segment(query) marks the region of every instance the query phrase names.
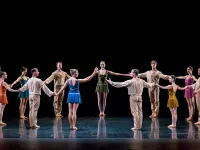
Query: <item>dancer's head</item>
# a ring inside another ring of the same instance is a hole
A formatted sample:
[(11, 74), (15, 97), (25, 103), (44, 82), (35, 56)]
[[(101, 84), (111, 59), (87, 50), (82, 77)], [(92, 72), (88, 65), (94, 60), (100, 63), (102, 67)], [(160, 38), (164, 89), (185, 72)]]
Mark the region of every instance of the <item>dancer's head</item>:
[(73, 77), (77, 78), (79, 74), (77, 69), (70, 69), (70, 73), (72, 77), (73, 75)]
[(176, 77), (173, 75), (171, 75), (171, 77), (170, 75), (168, 79), (170, 83), (175, 82), (176, 81)]
[(151, 63), (151, 65), (152, 69), (156, 69), (157, 65), (157, 61), (156, 60), (152, 60)]
[(0, 78), (5, 79), (7, 79), (7, 73), (5, 71), (1, 71), (0, 74)]
[(106, 64), (105, 65), (105, 61), (101, 61), (100, 63), (100, 67), (103, 68), (105, 68)]
[(198, 75), (200, 75), (200, 66), (198, 69)]
[(62, 62), (60, 61), (59, 60), (56, 64), (58, 70), (61, 70), (62, 68)]
[(131, 74), (132, 77), (137, 77), (139, 73), (139, 70), (137, 69), (132, 69)]
[(187, 67), (187, 73), (191, 75), (193, 71), (193, 67), (192, 66), (188, 66), (190, 67)]
[(22, 67), (20, 71), (21, 71), (22, 75), (26, 75), (27, 71), (27, 68), (26, 67)]
[(31, 68), (31, 72), (32, 76), (36, 77), (39, 76), (39, 72), (37, 68), (33, 68), (32, 70)]

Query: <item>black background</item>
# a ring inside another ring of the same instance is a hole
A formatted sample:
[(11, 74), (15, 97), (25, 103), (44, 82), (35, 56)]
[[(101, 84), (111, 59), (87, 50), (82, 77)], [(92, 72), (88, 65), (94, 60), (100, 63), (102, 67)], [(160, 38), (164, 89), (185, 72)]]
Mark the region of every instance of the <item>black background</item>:
[[(52, 72), (56, 70), (56, 61), (63, 61), (63, 70), (69, 73), (70, 68), (75, 68), (79, 70), (79, 78), (83, 78), (88, 76), (93, 72), (94, 68), (99, 66), (101, 60), (106, 61), (106, 69), (116, 72), (125, 73), (130, 72), (131, 68), (136, 68), (143, 72), (151, 69), (150, 60), (157, 60), (158, 64), (157, 68), (165, 74), (183, 75), (187, 74), (186, 70), (187, 66), (193, 66), (194, 69), (193, 74), (198, 78), (197, 71), (199, 65), (199, 29), (198, 20), (193, 16), (186, 13), (178, 13), (174, 14), (164, 13), (146, 13), (138, 12), (134, 14), (127, 12), (114, 12), (116, 11), (105, 14), (100, 12), (99, 13), (87, 12), (77, 13), (73, 12), (69, 13), (57, 12), (44, 12), (40, 14), (33, 13), (14, 13), (6, 15), (3, 22), (0, 58), (0, 64), (3, 70), (7, 72), (8, 76), (7, 83), (12, 83), (20, 74), (21, 67), (24, 66), (29, 69), (28, 76), (30, 77), (30, 69), (34, 67), (38, 68), (40, 72), (39, 78), (43, 80), (50, 76)], [(113, 87), (109, 86), (110, 90), (107, 101), (106, 116), (131, 116), (130, 112), (128, 94), (126, 88), (117, 89)], [(78, 116), (98, 116), (99, 114), (95, 89), (98, 77), (94, 77), (90, 82), (81, 84), (80, 88), (83, 104), (81, 104), (78, 110)], [(18, 108), (19, 104), (18, 93), (12, 93), (8, 91), (7, 94), (9, 102), (5, 109), (4, 117), (18, 117), (19, 113)], [(40, 109), (37, 116), (44, 117), (54, 117), (53, 106), (53, 97), (50, 98), (42, 92)], [(160, 95), (160, 116), (165, 117), (170, 115), (167, 105), (168, 94), (168, 90), (161, 90)], [(188, 112), (187, 103), (184, 97), (184, 91), (178, 91), (177, 96), (180, 106), (178, 109), (178, 115), (188, 117)], [(150, 104), (147, 89), (144, 89), (143, 96), (143, 107), (144, 115), (147, 116), (151, 115)], [(66, 88), (66, 92), (63, 104), (63, 115), (67, 116), (68, 110), (66, 99), (68, 88)], [(113, 81), (124, 81), (130, 79), (129, 77), (110, 76)], [(184, 80), (177, 80), (177, 85), (184, 86)], [(161, 79), (160, 85), (167, 85), (170, 83)], [(53, 91), (53, 81), (48, 87)], [(17, 89), (20, 87), (19, 83), (12, 88)], [(25, 115), (28, 116), (28, 109)]]

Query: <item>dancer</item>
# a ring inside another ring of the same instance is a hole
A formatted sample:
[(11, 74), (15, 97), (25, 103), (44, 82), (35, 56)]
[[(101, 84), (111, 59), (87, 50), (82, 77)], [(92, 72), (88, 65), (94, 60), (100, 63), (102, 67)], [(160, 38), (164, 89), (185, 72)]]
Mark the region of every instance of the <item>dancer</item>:
[(106, 80), (108, 76), (108, 75), (125, 76), (129, 76), (131, 75), (127, 74), (116, 73), (105, 69), (106, 63), (105, 65), (105, 61), (101, 61), (100, 64), (101, 69), (97, 72), (98, 76), (98, 80), (96, 88), (97, 95), (98, 101), (98, 105), (100, 113), (99, 116), (105, 116), (105, 115), (104, 111), (105, 112), (107, 96), (109, 92), (109, 88)]
[[(194, 122), (195, 125), (200, 125), (200, 77), (199, 77), (197, 81), (195, 81), (197, 82), (192, 85), (187, 86), (193, 88), (195, 96), (196, 96), (196, 104), (198, 112), (198, 120), (195, 124)], [(200, 76), (200, 66), (198, 69), (198, 75)]]
[(68, 117), (70, 125), (70, 129), (73, 130), (77, 130), (76, 124), (76, 120), (77, 116), (76, 114), (79, 104), (82, 103), (82, 102), (79, 89), (79, 83), (82, 83), (90, 81), (96, 74), (96, 73), (98, 70), (98, 68), (95, 68), (94, 73), (93, 71), (92, 75), (91, 75), (86, 78), (82, 79), (77, 79), (77, 78), (79, 74), (77, 69), (70, 69), (70, 73), (72, 77), (68, 79), (58, 93), (55, 94), (58, 95), (66, 88), (67, 84), (68, 85), (70, 90), (69, 91), (67, 100), (69, 111)]
[(42, 81), (41, 79), (37, 78), (39, 76), (39, 72), (37, 68), (32, 68), (31, 71), (32, 76), (24, 86), (19, 89), (19, 90), (23, 92), (29, 89), (29, 109), (30, 107), (29, 114), (29, 118), (30, 128), (37, 128), (41, 127), (37, 125), (37, 115), (40, 104), (40, 100), (41, 90), (42, 88), (46, 95), (48, 95), (50, 98), (53, 94), (54, 95), (56, 94), (50, 90), (49, 89)]
[[(195, 109), (194, 91), (191, 87), (189, 87), (185, 89), (184, 97), (186, 98), (188, 104), (189, 116), (190, 117), (186, 118), (188, 121), (192, 120), (194, 115)], [(187, 85), (191, 85), (195, 82), (194, 81), (198, 80), (194, 77), (196, 76), (193, 76), (192, 71), (193, 73), (193, 67), (191, 66), (190, 65), (187, 69), (187, 71), (188, 75), (184, 76), (178, 76), (177, 79), (185, 79), (185, 83), (187, 87)]]
[[(66, 79), (69, 79), (70, 77), (66, 72), (62, 71), (62, 61), (61, 63), (60, 61), (56, 63), (57, 69), (57, 70), (52, 73), (51, 76), (46, 79), (45, 82), (46, 85), (50, 83), (50, 82), (54, 80), (54, 92), (58, 92), (64, 84)], [(62, 104), (64, 96), (64, 91), (62, 91), (58, 96), (54, 96), (54, 100), (53, 104), (55, 116), (58, 117), (64, 117), (61, 115), (62, 109)]]
[(11, 89), (7, 83), (6, 84), (5, 79), (7, 79), (7, 73), (3, 71), (0, 70), (0, 125), (5, 125), (7, 124), (2, 121), (4, 109), (6, 105), (7, 103), (8, 105), (8, 102), (6, 92), (8, 90), (11, 92), (19, 92), (19, 90), (15, 90)]
[[(160, 78), (167, 80), (168, 79), (168, 75), (165, 75), (163, 74), (159, 71), (158, 71), (156, 67), (157, 67), (157, 61), (153, 60), (152, 59), (151, 64), (152, 69), (148, 71), (147, 71), (144, 73), (139, 74), (138, 77), (141, 78), (147, 78), (147, 82), (150, 83), (160, 84), (159, 83)], [(153, 86), (155, 87), (151, 88), (148, 89), (150, 101), (151, 105), (152, 115), (150, 115), (150, 118), (155, 117), (155, 118), (158, 117), (159, 112), (160, 102), (159, 97), (160, 91), (159, 87)]]
[[(19, 99), (20, 97), (20, 102), (19, 109), (20, 119), (29, 119), (23, 114), (25, 114), (27, 103), (29, 96), (29, 90), (24, 91), (26, 92), (21, 92), (20, 90), (18, 97)], [(16, 83), (20, 82), (21, 87), (28, 81), (29, 77), (26, 76), (27, 72), (27, 68), (26, 67), (22, 67), (21, 72), (20, 78), (19, 76), (16, 81), (14, 81), (11, 85), (11, 89)]]
[(128, 88), (128, 93), (130, 96), (130, 104), (131, 112), (134, 118), (134, 128), (130, 129), (132, 130), (135, 130), (143, 128), (142, 127), (143, 116), (142, 107), (142, 97), (143, 89), (144, 87), (149, 88), (151, 88), (156, 84), (152, 83), (148, 83), (143, 80), (139, 78), (138, 77), (139, 70), (135, 69), (133, 69), (130, 74), (132, 77), (132, 79), (124, 82), (114, 82), (110, 80), (107, 80), (108, 83), (117, 88), (126, 87)]
[(183, 90), (187, 88), (187, 86), (183, 88), (179, 87), (175, 82), (176, 81), (176, 77), (174, 75), (170, 75), (172, 76), (169, 76), (169, 82), (172, 84), (167, 86), (162, 86), (157, 84), (157, 86), (161, 88), (162, 89), (167, 89), (168, 91), (169, 96), (167, 106), (170, 110), (172, 117), (172, 124), (167, 127), (171, 128), (175, 128), (176, 127), (177, 117), (177, 107), (179, 107), (178, 101), (176, 97), (176, 91), (179, 90)]

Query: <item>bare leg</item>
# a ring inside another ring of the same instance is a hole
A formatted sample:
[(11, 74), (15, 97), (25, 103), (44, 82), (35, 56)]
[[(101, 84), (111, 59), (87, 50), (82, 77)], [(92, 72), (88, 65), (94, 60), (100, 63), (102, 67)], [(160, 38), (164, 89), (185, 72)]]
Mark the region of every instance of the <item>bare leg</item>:
[(189, 121), (191, 121), (193, 119), (194, 109), (193, 111), (192, 99), (189, 99), (187, 100), (189, 105), (189, 111), (190, 109), (189, 114), (190, 112), (189, 117), (189, 118), (186, 119)]
[(103, 103), (102, 105), (103, 101), (103, 93), (101, 93), (97, 92), (98, 101), (98, 105), (100, 113), (99, 116), (102, 116), (103, 112)]
[(171, 113), (172, 124), (167, 127), (171, 127), (173, 124), (173, 109), (171, 108), (169, 108)]
[[(25, 98), (24, 103), (23, 114), (26, 114), (25, 113), (27, 104), (28, 98)], [(25, 119), (29, 119), (28, 118), (24, 115)]]
[(103, 93), (103, 105), (102, 103), (103, 107), (103, 111), (102, 116), (105, 116), (105, 111), (107, 99), (107, 94), (109, 93)]
[(69, 103), (68, 102), (68, 107), (69, 113), (68, 114), (68, 118), (70, 125), (70, 129), (72, 129), (73, 125), (73, 121), (72, 117), (73, 113), (73, 104)]
[(23, 109), (24, 105), (23, 106), (24, 101), (23, 103), (24, 99), (25, 98), (20, 98), (20, 102), (19, 109), (20, 119), (24, 119)]
[(193, 124), (198, 125), (200, 125), (200, 95), (196, 95), (196, 104), (198, 112), (198, 121), (195, 123)]
[(77, 114), (76, 115), (79, 104), (75, 104), (74, 102), (73, 107), (73, 113), (72, 117), (73, 123), (73, 130), (77, 130), (76, 124)]
[(191, 112), (189, 101), (189, 99), (186, 99), (188, 105), (189, 117), (185, 119), (188, 120), (190, 118)]
[(0, 102), (0, 125), (6, 125), (6, 123), (2, 122), (3, 115), (4, 109), (6, 105), (7, 104), (1, 104)]
[(195, 98), (193, 97), (192, 96), (191, 101), (192, 106), (190, 107), (194, 108), (191, 110), (193, 110), (192, 115), (192, 119), (194, 117), (195, 109)]

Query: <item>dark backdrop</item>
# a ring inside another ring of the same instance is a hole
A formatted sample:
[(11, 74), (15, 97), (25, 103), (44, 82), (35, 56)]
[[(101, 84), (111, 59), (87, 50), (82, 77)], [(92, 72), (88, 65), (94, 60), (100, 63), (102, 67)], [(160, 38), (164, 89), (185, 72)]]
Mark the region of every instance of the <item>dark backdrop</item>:
[[(0, 63), (2, 70), (6, 71), (8, 75), (7, 83), (12, 83), (20, 74), (21, 67), (24, 66), (29, 69), (28, 76), (30, 76), (30, 69), (34, 67), (39, 68), (40, 74), (39, 78), (43, 80), (50, 76), (52, 72), (56, 70), (56, 61), (63, 61), (63, 70), (69, 73), (69, 68), (75, 68), (79, 70), (79, 78), (84, 78), (91, 74), (96, 66), (98, 67), (101, 60), (106, 61), (106, 69), (116, 72), (125, 73), (130, 72), (131, 68), (136, 68), (143, 72), (151, 69), (150, 62), (153, 59), (157, 60), (158, 64), (157, 68), (165, 74), (183, 75), (187, 74), (186, 69), (190, 64), (194, 69), (194, 74), (197, 78), (197, 67), (199, 67), (199, 40), (197, 40), (197, 26), (196, 21), (189, 18), (179, 16), (179, 19), (169, 18), (166, 16), (155, 16), (155, 18), (144, 14), (143, 19), (131, 20), (123, 16), (113, 15), (109, 20), (109, 15), (105, 18), (88, 16), (81, 14), (67, 20), (53, 16), (44, 16), (42, 15), (38, 18), (32, 15), (25, 19), (13, 14), (8, 20), (4, 23)], [(109, 86), (110, 90), (107, 101), (106, 112), (107, 116), (130, 116), (129, 102), (126, 88), (117, 89), (113, 87)], [(81, 84), (80, 88), (83, 104), (81, 104), (78, 110), (78, 116), (98, 116), (99, 112), (97, 102), (97, 97), (95, 91), (97, 80), (95, 76), (90, 82)], [(7, 94), (9, 102), (5, 109), (4, 117), (19, 117), (18, 108), (19, 104), (18, 93), (12, 93), (8, 91)], [(50, 117), (54, 116), (53, 109), (53, 97), (50, 98), (42, 92), (40, 109), (38, 115), (42, 117)], [(160, 107), (160, 116), (164, 117), (171, 114), (167, 108), (168, 90), (161, 90), (160, 97), (161, 106)], [(188, 116), (187, 102), (184, 98), (184, 91), (178, 91), (177, 96), (180, 106), (177, 113), (181, 116)], [(147, 89), (144, 89), (143, 96), (143, 105), (144, 115), (149, 116), (151, 112)], [(66, 92), (63, 104), (63, 115), (67, 116), (68, 110), (66, 99), (68, 88), (66, 88)], [(123, 77), (111, 76), (112, 81), (124, 81), (129, 79), (129, 77)], [(177, 80), (177, 85), (184, 86), (184, 80)], [(169, 85), (168, 81), (161, 80), (160, 85)], [(53, 91), (53, 82), (47, 86)], [(13, 87), (16, 89), (20, 88), (19, 83)]]

